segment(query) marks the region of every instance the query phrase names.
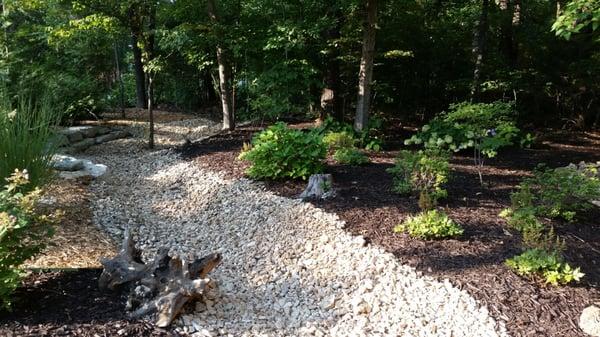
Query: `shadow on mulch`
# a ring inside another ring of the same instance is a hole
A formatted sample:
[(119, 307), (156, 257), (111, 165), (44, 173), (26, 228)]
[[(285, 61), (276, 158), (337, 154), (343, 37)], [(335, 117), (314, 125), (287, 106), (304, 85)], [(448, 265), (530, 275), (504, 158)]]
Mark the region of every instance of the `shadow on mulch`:
[(76, 269), (74, 270), (36, 272), (27, 276), (14, 295), (13, 311), (9, 312), (0, 312), (0, 335), (10, 337), (15, 336), (178, 336), (173, 332), (159, 329), (154, 327), (151, 322), (140, 320), (128, 320), (125, 315), (123, 293), (104, 291), (99, 290), (97, 282), (101, 269)]
[[(519, 234), (507, 228), (504, 220), (497, 215), (510, 204), (510, 194), (519, 182), (540, 163), (545, 163), (550, 167), (557, 167), (581, 161), (594, 162), (600, 160), (600, 134), (544, 131), (538, 138), (540, 145), (532, 149), (508, 149), (486, 163), (484, 170), (485, 187), (480, 186), (476, 169), (468, 153), (459, 153), (452, 158), (453, 176), (447, 187), (449, 198), (439, 203), (453, 219), (465, 226), (465, 235), (458, 240), (424, 241), (411, 238), (407, 235), (393, 232), (393, 227), (408, 216), (418, 212), (417, 199), (410, 197), (400, 196), (392, 192), (392, 176), (385, 170), (393, 165), (393, 160), (401, 146), (401, 138), (406, 138), (407, 130), (398, 130), (402, 137), (388, 139), (385, 151), (369, 154), (372, 164), (355, 167), (328, 164), (327, 172), (333, 174), (337, 196), (333, 200), (312, 202), (316, 206), (337, 214), (346, 222), (346, 230), (355, 235), (363, 235), (369, 243), (380, 246), (391, 252), (403, 263), (408, 264), (438, 279), (448, 278), (457, 286), (465, 290), (488, 307), (495, 318), (504, 320), (511, 336), (570, 337), (582, 337), (587, 336), (577, 328), (577, 321), (582, 309), (600, 298), (597, 287), (600, 283), (600, 222), (600, 210), (596, 209), (579, 217), (576, 225), (557, 224), (557, 233), (565, 239), (568, 249), (566, 256), (569, 262), (580, 267), (586, 274), (582, 283), (574, 286), (553, 287), (519, 277), (504, 265), (505, 260), (521, 251)], [(257, 128), (241, 128), (180, 149), (184, 158), (195, 161), (199, 166), (222, 172), (229, 178), (241, 178), (249, 164), (236, 160), (243, 143), (249, 141)], [(302, 181), (261, 182), (269, 190), (286, 197), (297, 197), (307, 185)]]

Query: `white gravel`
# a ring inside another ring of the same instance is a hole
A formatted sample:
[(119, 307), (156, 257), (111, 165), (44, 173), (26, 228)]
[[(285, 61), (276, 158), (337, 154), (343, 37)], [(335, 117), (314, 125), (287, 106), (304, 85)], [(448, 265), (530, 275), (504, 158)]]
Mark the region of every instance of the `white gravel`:
[[(260, 185), (244, 179), (233, 181), (182, 160), (170, 150), (145, 151), (137, 139), (117, 140), (87, 151), (88, 158), (109, 166), (110, 174), (93, 183), (95, 223), (117, 238), (127, 224), (137, 228), (139, 244), (149, 256), (160, 246), (168, 245), (174, 254), (201, 255), (220, 250), (224, 257), (223, 263), (211, 275), (218, 286), (208, 293), (205, 303), (197, 303), (195, 312), (186, 314), (177, 323), (182, 331), (198, 336), (439, 336), (465, 337), (508, 336), (504, 325), (494, 320), (485, 307), (477, 303), (469, 294), (454, 287), (447, 280), (439, 282), (399, 263), (393, 256), (374, 246), (366, 246), (363, 238), (351, 236), (342, 229), (344, 224), (336, 215), (325, 212), (301, 201), (277, 196), (267, 191)], [(206, 121), (208, 127), (195, 129), (197, 137), (202, 135), (197, 131), (214, 132), (219, 126)]]

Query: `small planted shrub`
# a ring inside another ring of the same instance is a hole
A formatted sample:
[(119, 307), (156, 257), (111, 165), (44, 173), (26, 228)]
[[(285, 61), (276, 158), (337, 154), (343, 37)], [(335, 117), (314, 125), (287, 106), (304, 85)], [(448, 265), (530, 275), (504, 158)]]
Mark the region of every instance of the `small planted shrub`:
[(433, 208), (439, 199), (447, 196), (447, 192), (442, 186), (447, 182), (449, 174), (449, 153), (442, 151), (429, 149), (415, 152), (407, 151), (402, 151), (396, 159), (395, 166), (387, 170), (394, 176), (394, 191), (401, 194), (416, 193), (419, 195), (420, 204), (421, 208), (425, 210)]
[(38, 253), (44, 248), (46, 241), (52, 234), (53, 217), (40, 215), (35, 211), (35, 204), (41, 192), (37, 189), (24, 194), (20, 191), (29, 184), (29, 178), (27, 172), (16, 171), (7, 181), (7, 185), (0, 192), (0, 308), (9, 309), (11, 304), (11, 295), (19, 284), (22, 276), (22, 271), (20, 267), (24, 262)]
[(587, 170), (581, 170), (571, 167), (549, 169), (540, 165), (534, 172), (534, 177), (524, 179), (518, 187), (518, 191), (511, 194), (511, 207), (503, 211), (502, 215), (507, 218), (508, 223), (517, 229), (527, 226), (526, 222), (531, 222), (534, 217), (562, 218), (568, 221), (572, 221), (578, 212), (588, 209), (592, 206), (589, 201), (600, 199), (600, 180), (596, 174), (596, 169), (591, 167)]
[(542, 166), (535, 169), (533, 177), (524, 179), (518, 187), (517, 191), (511, 194), (511, 207), (502, 211), (501, 216), (506, 218), (509, 225), (522, 233), (523, 237), (523, 246), (528, 249), (522, 254), (506, 261), (507, 265), (521, 275), (531, 275), (544, 278), (545, 282), (553, 285), (566, 284), (574, 281), (578, 281), (585, 275), (577, 268), (573, 268), (563, 261), (562, 254), (564, 250), (564, 244), (552, 229), (542, 222), (544, 217), (564, 219), (571, 222), (578, 212), (591, 207), (589, 201), (600, 198), (600, 181), (597, 176), (594, 168), (579, 170), (575, 167), (548, 169)]
[(289, 178), (294, 179), (298, 178), (307, 179), (310, 175), (322, 172), (324, 166), (323, 162), (327, 152), (327, 147), (318, 133), (313, 131), (309, 132), (288, 128), (285, 123), (278, 123), (257, 134), (253, 139), (251, 146), (241, 152), (239, 159), (250, 161), (253, 165), (246, 171), (249, 176), (256, 179), (284, 179)]
[(394, 232), (408, 232), (411, 237), (423, 239), (440, 239), (460, 236), (464, 232), (463, 228), (452, 220), (443, 212), (435, 210), (431, 210), (422, 212), (415, 216), (410, 217), (401, 224), (394, 228)]
[(335, 152), (336, 151), (342, 149), (354, 148), (357, 141), (353, 137), (351, 133), (344, 131), (339, 132), (329, 132), (323, 137), (323, 141), (327, 144), (329, 151)]
[(507, 260), (506, 264), (518, 274), (522, 276), (535, 277), (542, 278), (548, 284), (555, 285), (567, 284), (574, 281), (579, 281), (584, 275), (579, 268), (573, 268), (562, 259), (560, 252), (556, 251), (549, 252), (542, 249), (529, 249), (519, 255)]
[(369, 162), (369, 158), (362, 152), (356, 148), (343, 148), (336, 150), (333, 156), (334, 160), (339, 163), (342, 164), (356, 166), (365, 164)]
[(459, 151), (464, 149), (473, 148), (473, 159), (478, 168), (480, 182), (483, 183), (482, 170), (486, 158), (495, 157), (500, 148), (512, 145), (518, 137), (520, 131), (516, 126), (516, 115), (513, 104), (500, 101), (487, 104), (464, 102), (451, 105), (449, 111), (443, 113), (436, 117), (423, 127), (421, 131), (405, 141), (405, 145), (421, 145), (426, 148), (441, 149), (447, 149), (451, 151)]

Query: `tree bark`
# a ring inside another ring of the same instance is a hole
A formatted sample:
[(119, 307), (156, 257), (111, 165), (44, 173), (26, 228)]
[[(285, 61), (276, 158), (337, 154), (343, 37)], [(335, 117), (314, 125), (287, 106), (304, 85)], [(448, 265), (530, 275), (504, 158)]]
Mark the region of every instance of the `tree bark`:
[(134, 66), (134, 70), (136, 85), (136, 107), (141, 109), (147, 107), (147, 101), (145, 83), (145, 74), (143, 66), (142, 57), (142, 51), (138, 45), (139, 37), (140, 39), (139, 33), (132, 31), (131, 37), (132, 41), (132, 46)]
[(484, 62), (484, 57), (486, 38), (488, 27), (488, 16), (489, 0), (482, 0), (482, 3), (480, 15), (474, 31), (473, 52), (475, 64), (471, 89), (471, 98), (473, 101), (477, 101), (480, 95), (481, 75)]
[(121, 72), (120, 61), (117, 43), (115, 43), (114, 46), (115, 62), (116, 70), (116, 74), (119, 87), (119, 98), (120, 108), (122, 116), (122, 118), (125, 118), (124, 85)]
[(377, 10), (378, 0), (364, 0), (366, 8), (366, 17), (363, 26), (363, 39), (362, 54), (359, 73), (358, 96), (354, 126), (355, 130), (361, 131), (368, 126), (368, 120), (369, 116), (373, 67), (375, 48), (377, 17)]
[(148, 29), (147, 38), (144, 45), (145, 53), (147, 64), (146, 78), (147, 84), (147, 104), (149, 120), (149, 148), (152, 149), (154, 148), (154, 96), (154, 90), (153, 83), (156, 70), (152, 69), (151, 65), (155, 55), (154, 47), (155, 43), (156, 15), (156, 5), (150, 5), (148, 16)]
[(339, 52), (337, 46), (331, 45), (341, 38), (341, 31), (343, 20), (343, 16), (339, 7), (333, 5), (328, 14), (334, 18), (335, 24), (326, 31), (325, 36), (329, 46), (327, 56), (327, 65), (324, 82), (325, 86), (321, 96), (321, 106), (322, 114), (320, 119), (323, 120), (330, 114), (334, 119), (341, 122), (344, 118), (340, 88), (340, 69)]
[(223, 35), (219, 26), (219, 19), (214, 0), (207, 0), (207, 8), (208, 14), (215, 28), (215, 34), (217, 38), (217, 43), (216, 50), (219, 75), (219, 85), (223, 117), (223, 124), (222, 129), (231, 131), (235, 129), (235, 113), (233, 109), (233, 98), (231, 80), (232, 71), (230, 62), (228, 58), (228, 53), (222, 43)]

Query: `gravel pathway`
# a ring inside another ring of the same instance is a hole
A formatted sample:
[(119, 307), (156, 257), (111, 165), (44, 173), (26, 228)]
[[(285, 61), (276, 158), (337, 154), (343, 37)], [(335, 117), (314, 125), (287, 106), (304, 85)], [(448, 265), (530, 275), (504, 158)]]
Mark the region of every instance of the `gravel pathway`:
[[(111, 142), (89, 150), (86, 154), (91, 160), (109, 165), (110, 174), (93, 183), (94, 221), (117, 239), (128, 224), (137, 229), (138, 242), (148, 256), (160, 246), (168, 245), (174, 254), (201, 255), (217, 251), (223, 252), (224, 261), (211, 275), (218, 286), (209, 292), (205, 303), (197, 303), (195, 311), (177, 320), (181, 330), (200, 336), (437, 336), (467, 337), (508, 336), (503, 324), (498, 322), (467, 293), (452, 286), (449, 281), (440, 282), (420, 274), (412, 268), (402, 265), (391, 255), (376, 247), (365, 245), (364, 238), (351, 236), (343, 230), (344, 224), (337, 217), (300, 201), (274, 195), (257, 184), (245, 179), (232, 181), (183, 160), (167, 148), (151, 152), (144, 150), (137, 139), (124, 139)], [(198, 120), (207, 124), (203, 129), (207, 134), (219, 128), (213, 122)]]

